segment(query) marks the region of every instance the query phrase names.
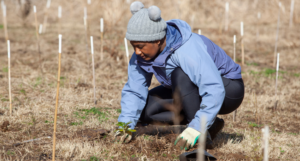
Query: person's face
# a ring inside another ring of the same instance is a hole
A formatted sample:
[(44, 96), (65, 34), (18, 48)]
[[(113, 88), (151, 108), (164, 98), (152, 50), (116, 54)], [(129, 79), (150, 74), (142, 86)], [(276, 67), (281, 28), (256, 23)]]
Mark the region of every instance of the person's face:
[(158, 54), (160, 50), (160, 41), (150, 42), (144, 42), (130, 41), (130, 42), (133, 47), (136, 54), (137, 55), (141, 57), (145, 60), (147, 61), (155, 59)]

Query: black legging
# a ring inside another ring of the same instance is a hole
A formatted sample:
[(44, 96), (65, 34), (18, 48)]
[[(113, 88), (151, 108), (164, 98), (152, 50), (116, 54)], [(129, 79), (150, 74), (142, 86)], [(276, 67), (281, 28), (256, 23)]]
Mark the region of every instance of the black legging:
[[(172, 85), (172, 89), (169, 89), (161, 85), (150, 90), (148, 94), (147, 102), (139, 120), (145, 123), (159, 122), (172, 124), (173, 113), (167, 109), (165, 105), (173, 103), (173, 94), (176, 88), (179, 94), (181, 101), (181, 114), (184, 118), (181, 124), (186, 124), (190, 122), (194, 117), (196, 113), (200, 108), (200, 104), (202, 99), (199, 95), (198, 88), (182, 70), (181, 68), (176, 68), (172, 73), (171, 77)], [(221, 108), (218, 114), (228, 114), (232, 112), (238, 108), (242, 102), (244, 97), (244, 84), (242, 79), (229, 79), (222, 77), (223, 82), (225, 89), (225, 98)]]

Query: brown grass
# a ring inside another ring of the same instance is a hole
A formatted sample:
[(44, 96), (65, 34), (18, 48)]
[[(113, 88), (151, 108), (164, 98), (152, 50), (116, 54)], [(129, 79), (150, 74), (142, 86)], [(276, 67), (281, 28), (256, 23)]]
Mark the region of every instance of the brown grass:
[[(63, 9), (62, 20), (62, 28), (63, 42), (61, 84), (59, 101), (56, 154), (56, 160), (91, 160), (95, 158), (102, 160), (176, 160), (181, 152), (173, 146), (175, 135), (158, 136), (144, 135), (136, 137), (131, 143), (124, 145), (113, 142), (111, 135), (100, 136), (94, 129), (105, 129), (110, 130), (114, 128), (120, 111), (121, 90), (127, 80), (127, 71), (123, 39), (125, 35), (127, 22), (131, 16), (128, 3), (119, 0), (103, 1), (94, 0), (89, 8), (90, 35), (94, 36), (95, 56), (96, 85), (98, 104), (94, 106), (93, 99), (91, 57), (86, 61), (85, 35), (83, 23), (83, 10), (84, 0), (75, 0), (53, 1), (49, 12), (47, 33), (41, 35), (42, 73), (39, 72), (38, 55), (35, 36), (34, 17), (31, 11), (23, 25), (22, 17), (17, 13), (17, 2), (6, 0), (8, 20), (8, 30), (11, 41), (11, 65), (13, 108), (13, 116), (9, 117), (7, 66), (7, 54), (4, 34), (0, 35), (0, 99), (0, 125), (9, 120), (8, 130), (0, 131), (0, 160), (41, 160), (51, 158), (52, 146), (51, 138), (14, 147), (12, 145), (26, 140), (48, 136), (52, 136), (55, 101), (57, 68), (58, 34), (57, 6), (61, 5)], [(223, 31), (223, 23), (225, 2), (220, 0), (206, 1), (181, 0), (176, 3), (170, 0), (161, 1), (157, 0), (143, 0), (145, 6), (156, 5), (162, 9), (162, 15), (165, 20), (180, 18), (190, 23), (194, 14), (193, 31), (197, 32), (199, 27), (203, 34), (212, 40), (226, 51), (229, 56), (233, 56), (232, 37), (235, 33), (239, 41), (239, 24), (243, 19), (245, 30), (244, 40), (246, 65), (241, 68), (246, 90), (244, 102), (238, 110), (236, 122), (232, 122), (232, 114), (221, 116), (225, 121), (226, 125), (223, 131), (214, 142), (216, 148), (208, 151), (221, 160), (262, 160), (262, 135), (261, 130), (264, 125), (270, 125), (270, 159), (275, 160), (299, 160), (300, 144), (299, 128), (300, 124), (300, 100), (299, 67), (300, 40), (299, 28), (300, 22), (300, 3), (295, 3), (294, 27), (288, 28), (290, 0), (281, 1), (286, 10), (282, 15), (279, 35), (278, 50), (281, 54), (278, 93), (279, 102), (276, 111), (272, 111), (275, 100), (275, 74), (272, 67), (274, 50), (277, 15), (277, 1), (255, 0), (236, 1), (230, 0), (229, 27), (228, 32)], [(104, 47), (104, 61), (100, 61), (100, 41), (99, 20), (102, 16), (105, 20)], [(46, 1), (32, 0), (30, 5), (37, 5), (38, 21), (42, 24)], [(83, 131), (91, 132), (91, 137), (84, 137), (77, 135)], [(239, 44), (237, 44), (237, 59), (239, 63), (241, 58)], [(260, 27), (260, 36), (256, 42), (256, 26)], [(256, 19), (257, 11), (262, 13), (261, 22)], [(158, 82), (154, 78), (151, 88), (157, 86)], [(130, 52), (134, 51), (129, 47)]]

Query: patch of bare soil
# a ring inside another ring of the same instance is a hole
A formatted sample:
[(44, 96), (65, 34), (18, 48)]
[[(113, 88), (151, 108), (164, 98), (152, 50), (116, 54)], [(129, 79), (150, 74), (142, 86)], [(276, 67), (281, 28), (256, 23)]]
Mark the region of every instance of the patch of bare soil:
[(0, 128), (1, 128), (1, 131), (4, 132), (8, 131), (8, 126), (10, 125), (9, 122), (10, 121), (4, 121)]
[(110, 132), (109, 130), (101, 129), (85, 129), (83, 130), (77, 131), (73, 136), (73, 138), (85, 138), (89, 140), (101, 139), (102, 138)]
[(74, 88), (74, 89), (83, 88), (91, 88), (92, 86), (92, 85), (85, 83), (80, 82), (80, 83), (77, 84)]

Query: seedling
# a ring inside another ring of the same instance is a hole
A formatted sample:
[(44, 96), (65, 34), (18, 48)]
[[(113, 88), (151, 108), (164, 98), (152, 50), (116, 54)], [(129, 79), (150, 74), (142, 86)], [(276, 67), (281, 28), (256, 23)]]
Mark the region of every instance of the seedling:
[(119, 131), (125, 133), (123, 134), (130, 133), (131, 135), (132, 132), (136, 132), (136, 130), (132, 129), (129, 128), (129, 124), (133, 122), (123, 123), (125, 122), (119, 122), (115, 125), (119, 126), (118, 132)]

